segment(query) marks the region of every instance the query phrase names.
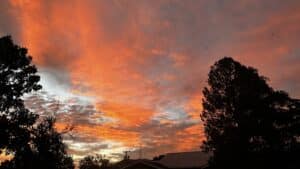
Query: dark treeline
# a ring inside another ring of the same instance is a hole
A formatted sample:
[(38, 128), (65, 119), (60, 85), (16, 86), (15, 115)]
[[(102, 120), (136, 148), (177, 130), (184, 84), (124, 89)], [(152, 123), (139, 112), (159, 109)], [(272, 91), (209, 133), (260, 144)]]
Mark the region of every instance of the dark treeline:
[[(201, 115), (207, 139), (203, 144), (202, 149), (213, 154), (209, 162), (208, 169), (263, 169), (267, 168), (280, 169), (293, 169), (300, 168), (300, 101), (292, 98), (284, 91), (278, 91), (269, 86), (265, 77), (259, 75), (257, 70), (243, 65), (229, 57), (225, 57), (214, 64), (209, 72), (208, 85), (203, 91), (203, 111)], [(37, 74), (37, 69), (31, 62), (32, 58), (27, 53), (27, 49), (14, 44), (10, 36), (0, 38), (0, 153), (4, 152), (13, 158), (0, 164), (0, 169), (74, 169), (73, 159), (66, 152), (66, 146), (63, 142), (62, 135), (54, 129), (55, 117), (40, 117), (26, 108), (22, 96), (33, 91), (38, 91), (42, 87), (39, 83), (40, 78)], [(101, 169), (114, 168), (108, 161), (100, 156), (87, 156), (79, 162), (79, 169)], [(158, 156), (153, 159), (158, 160), (164, 156)]]

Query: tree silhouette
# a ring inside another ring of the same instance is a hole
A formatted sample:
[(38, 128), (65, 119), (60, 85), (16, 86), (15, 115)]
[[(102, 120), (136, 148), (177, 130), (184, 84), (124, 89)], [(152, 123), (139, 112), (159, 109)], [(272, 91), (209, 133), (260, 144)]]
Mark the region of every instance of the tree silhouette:
[(34, 146), (34, 151), (36, 158), (36, 162), (35, 167), (36, 169), (40, 168), (47, 169), (57, 169), (55, 168), (64, 169), (70, 169), (74, 168), (73, 161), (67, 154), (66, 151), (66, 147), (62, 142), (62, 138), (60, 133), (56, 132), (53, 126), (55, 122), (55, 118), (47, 117), (42, 123), (38, 124), (35, 128), (33, 133), (34, 137), (32, 142), (35, 147)]
[(79, 169), (99, 169), (101, 168), (100, 159), (94, 156), (88, 156), (84, 157), (81, 161), (80, 159), (79, 165)]
[(111, 166), (108, 159), (102, 158), (104, 157), (100, 155), (92, 156), (91, 155), (84, 157), (81, 161), (80, 159), (79, 165), (79, 169), (107, 169), (111, 168)]
[(203, 102), (203, 111), (201, 116), (205, 129), (205, 133), (207, 138), (203, 145), (204, 151), (213, 151), (213, 156), (210, 161), (210, 168), (229, 168), (233, 169), (242, 168), (299, 168), (300, 166), (296, 159), (299, 157), (300, 115), (300, 104), (299, 100), (290, 98), (284, 91), (276, 91), (267, 84), (265, 77), (259, 75), (256, 69), (242, 65), (231, 58), (225, 57), (214, 64), (209, 72), (208, 87), (204, 88), (203, 93), (204, 97)]
[(154, 161), (158, 161), (164, 158), (166, 156), (164, 155), (161, 155), (153, 157), (152, 161), (153, 160)]
[(29, 145), (27, 145), (30, 135), (29, 129), (33, 124), (36, 120), (37, 116), (32, 113), (25, 108), (23, 101), (21, 98), (25, 93), (29, 93), (33, 90), (38, 90), (42, 87), (38, 83), (40, 78), (36, 74), (37, 70), (35, 66), (31, 64), (31, 57), (27, 55), (27, 49), (18, 46), (14, 44), (9, 36), (0, 38), (0, 113), (0, 149), (6, 149), (19, 152), (23, 151), (27, 151), (29, 149)]
[(28, 154), (31, 150), (29, 143), (30, 141), (30, 131), (38, 116), (32, 113), (25, 108), (23, 101), (21, 98), (24, 94), (42, 88), (38, 83), (40, 78), (36, 74), (37, 70), (35, 66), (31, 64), (31, 57), (27, 55), (27, 49), (18, 46), (14, 44), (9, 36), (0, 38), (0, 113), (0, 149), (5, 149), (14, 153), (15, 159), (23, 154)]
[(0, 150), (4, 150), (13, 155), (13, 159), (2, 163), (0, 167), (2, 169), (38, 169), (42, 168), (61, 169), (70, 169), (74, 168), (72, 159), (67, 156), (65, 150), (65, 146), (62, 142), (60, 134), (55, 131), (53, 127), (54, 121), (51, 117), (37, 124), (38, 115), (31, 112), (25, 107), (22, 97), (24, 94), (41, 89), (41, 85), (38, 84), (40, 78), (37, 74), (37, 69), (31, 62), (32, 58), (27, 53), (27, 49), (14, 44), (11, 37), (8, 36), (0, 38)]

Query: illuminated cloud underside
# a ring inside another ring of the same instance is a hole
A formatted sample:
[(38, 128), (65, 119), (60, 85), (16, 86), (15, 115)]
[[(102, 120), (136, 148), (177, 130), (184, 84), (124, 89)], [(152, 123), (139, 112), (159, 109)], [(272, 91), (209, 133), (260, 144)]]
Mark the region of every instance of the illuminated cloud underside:
[[(69, 152), (76, 158), (95, 153), (102, 153), (117, 160), (125, 150), (138, 151), (142, 146), (144, 158), (168, 152), (198, 150), (204, 136), (200, 121), (202, 89), (205, 84), (210, 65), (224, 55), (231, 56), (244, 63), (258, 68), (261, 73), (270, 78), (272, 86), (290, 92), (293, 97), (300, 97), (300, 82), (298, 76), (300, 72), (299, 48), (300, 16), (299, 10), (300, 2), (291, 0), (265, 0), (221, 1), (217, 0), (203, 1), (145, 1), (141, 0), (125, 1), (118, 0), (106, 1), (88, 0), (84, 1), (74, 0), (70, 6), (70, 1), (38, 1), (14, 0), (1, 2), (0, 9), (0, 35), (11, 34), (15, 41), (27, 47), (40, 71), (44, 91), (36, 95), (27, 97), (27, 106), (40, 113), (48, 113), (56, 112), (58, 119), (57, 128), (63, 130), (70, 125), (74, 126), (71, 136), (66, 134), (66, 142), (69, 146)], [(140, 153), (131, 153), (136, 157)]]

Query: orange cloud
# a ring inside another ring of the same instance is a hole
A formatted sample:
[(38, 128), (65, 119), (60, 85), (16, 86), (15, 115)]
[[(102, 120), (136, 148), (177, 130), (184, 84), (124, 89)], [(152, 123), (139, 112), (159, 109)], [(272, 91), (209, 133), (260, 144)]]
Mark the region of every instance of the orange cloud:
[[(77, 134), (82, 135), (91, 139), (95, 139), (95, 141), (104, 140), (112, 140), (118, 142), (120, 142), (124, 144), (124, 146), (130, 146), (135, 147), (139, 144), (140, 140), (139, 133), (135, 132), (121, 130), (115, 129), (114, 128), (110, 126), (94, 125), (76, 125), (72, 131), (70, 132), (74, 132)], [(58, 131), (62, 131), (68, 126), (64, 123), (58, 123), (57, 122), (56, 127)], [(74, 137), (75, 141), (76, 141), (76, 136)]]
[(105, 116), (111, 117), (117, 120), (118, 120), (119, 125), (127, 127), (136, 127), (141, 125), (147, 123), (154, 114), (154, 112), (152, 110), (140, 107), (139, 107), (136, 105), (128, 105), (104, 103), (105, 104), (99, 104), (97, 108), (103, 112)]
[[(201, 102), (201, 90), (206, 83), (209, 66), (220, 57), (227, 55), (231, 55), (246, 64), (257, 67), (262, 73), (270, 78), (275, 86), (292, 91), (295, 96), (300, 96), (298, 75), (300, 72), (298, 55), (300, 54), (299, 47), (299, 3), (295, 1), (283, 2), (260, 1), (256, 0), (236, 2), (202, 1), (191, 1), (187, 2), (175, 1), (158, 1), (151, 3), (147, 1), (95, 1), (91, 0), (81, 1), (45, 1), (11, 0), (11, 7), (8, 11), (17, 24), (10, 27), (19, 29), (16, 39), (29, 49), (35, 63), (40, 67), (45, 67), (66, 73), (70, 76), (68, 80), (71, 86), (69, 92), (79, 95), (96, 98), (91, 104), (96, 108), (97, 113), (87, 118), (85, 123), (76, 122), (74, 132), (92, 138), (96, 141), (106, 139), (121, 142), (128, 146), (135, 146), (143, 141), (145, 145), (150, 146), (149, 140), (157, 149), (165, 151), (179, 151), (197, 149), (204, 138), (199, 115), (202, 109)], [(95, 119), (104, 116), (114, 120), (101, 124), (88, 124), (88, 119)], [(171, 131), (160, 132), (157, 125), (162, 125)], [(61, 130), (65, 128), (66, 123), (58, 122), (57, 128)], [(199, 120), (199, 125), (185, 126), (185, 123), (194, 123)], [(174, 133), (179, 138), (170, 140)], [(163, 116), (165, 112), (169, 112), (168, 117)], [(142, 130), (146, 130), (151, 134), (147, 135)]]
[(176, 133), (176, 136), (179, 138), (175, 144), (178, 151), (189, 151), (194, 150), (200, 148), (200, 146), (202, 142), (205, 138), (203, 132), (204, 134), (203, 126), (199, 124), (195, 125), (194, 125)]
[(186, 104), (185, 107), (187, 112), (191, 117), (191, 118), (196, 120), (200, 120), (200, 116), (202, 109), (203, 111), (202, 102), (202, 94), (195, 94), (195, 96), (194, 94)]

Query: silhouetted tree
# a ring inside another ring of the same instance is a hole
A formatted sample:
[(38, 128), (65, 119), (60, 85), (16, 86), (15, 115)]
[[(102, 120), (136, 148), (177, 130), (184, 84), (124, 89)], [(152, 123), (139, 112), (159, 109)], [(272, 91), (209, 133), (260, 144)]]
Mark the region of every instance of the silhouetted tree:
[(14, 44), (9, 36), (0, 38), (0, 113), (0, 149), (5, 149), (8, 151), (14, 152), (15, 157), (16, 157), (22, 154), (27, 154), (31, 151), (29, 143), (30, 139), (30, 131), (38, 116), (32, 113), (25, 108), (23, 101), (21, 98), (25, 93), (28, 93), (34, 90), (38, 90), (42, 87), (38, 83), (40, 78), (36, 74), (37, 70), (35, 66), (31, 64), (31, 57), (27, 55), (27, 49), (18, 46)]
[(65, 151), (65, 147), (62, 141), (60, 134), (55, 131), (53, 127), (54, 120), (50, 118), (41, 123), (37, 124), (38, 115), (31, 112), (25, 107), (24, 102), (22, 98), (24, 94), (41, 89), (41, 87), (38, 83), (40, 78), (37, 74), (37, 69), (31, 62), (31, 57), (27, 53), (27, 49), (15, 45), (9, 36), (0, 38), (0, 150), (5, 150), (13, 155), (13, 159), (5, 162), (1, 164), (0, 168), (19, 169), (38, 169), (42, 168), (61, 169), (70, 169), (74, 168), (72, 159), (67, 156)]
[(47, 169), (70, 169), (74, 168), (73, 161), (67, 154), (65, 144), (63, 144), (61, 134), (56, 131), (53, 126), (55, 121), (54, 118), (48, 117), (41, 123), (37, 125), (34, 129), (32, 142), (34, 146), (33, 150), (36, 157), (36, 163), (35, 167), (36, 169), (40, 168)]
[(81, 161), (80, 159), (79, 165), (79, 169), (107, 169), (112, 168), (112, 167), (109, 162), (109, 160), (104, 158), (104, 157), (100, 155), (92, 156), (91, 155), (84, 157)]
[(36, 125), (36, 126), (32, 128), (31, 134), (31, 138), (29, 143), (30, 145), (30, 151), (21, 154), (15, 151), (14, 157), (11, 161), (4, 163), (0, 168), (21, 169), (42, 169), (40, 168), (47, 169), (74, 169), (73, 159), (67, 155), (66, 150), (66, 146), (63, 144), (61, 134), (55, 131), (53, 126), (55, 121), (54, 118), (48, 117)]
[(88, 156), (84, 157), (81, 161), (80, 159), (79, 165), (79, 169), (100, 169), (101, 167), (100, 159), (98, 157), (94, 156)]
[(153, 157), (153, 161), (158, 161), (164, 158), (166, 156), (164, 155), (161, 155)]
[(201, 116), (205, 129), (205, 133), (207, 138), (203, 145), (204, 150), (213, 152), (213, 156), (210, 162), (210, 168), (229, 168), (233, 169), (242, 168), (299, 168), (299, 162), (297, 165), (297, 158), (299, 157), (300, 115), (300, 105), (299, 101), (291, 98), (285, 92), (273, 90), (266, 82), (266, 78), (258, 74), (256, 69), (242, 65), (231, 58), (225, 57), (214, 64), (209, 72), (208, 87), (204, 88), (203, 93), (204, 97), (203, 102), (203, 111)]
[(131, 151), (124, 151), (124, 155), (122, 160), (125, 161), (130, 159), (129, 152)]
[(0, 38), (0, 113), (0, 149), (6, 149), (20, 152), (20, 153), (28, 151), (30, 148), (28, 144), (27, 144), (30, 138), (30, 127), (33, 125), (37, 118), (37, 116), (26, 109), (23, 102), (21, 98), (25, 93), (29, 93), (33, 90), (37, 90), (41, 88), (38, 82), (40, 78), (36, 74), (37, 70), (35, 66), (31, 64), (31, 57), (27, 55), (27, 49), (18, 46), (14, 44), (9, 36)]

